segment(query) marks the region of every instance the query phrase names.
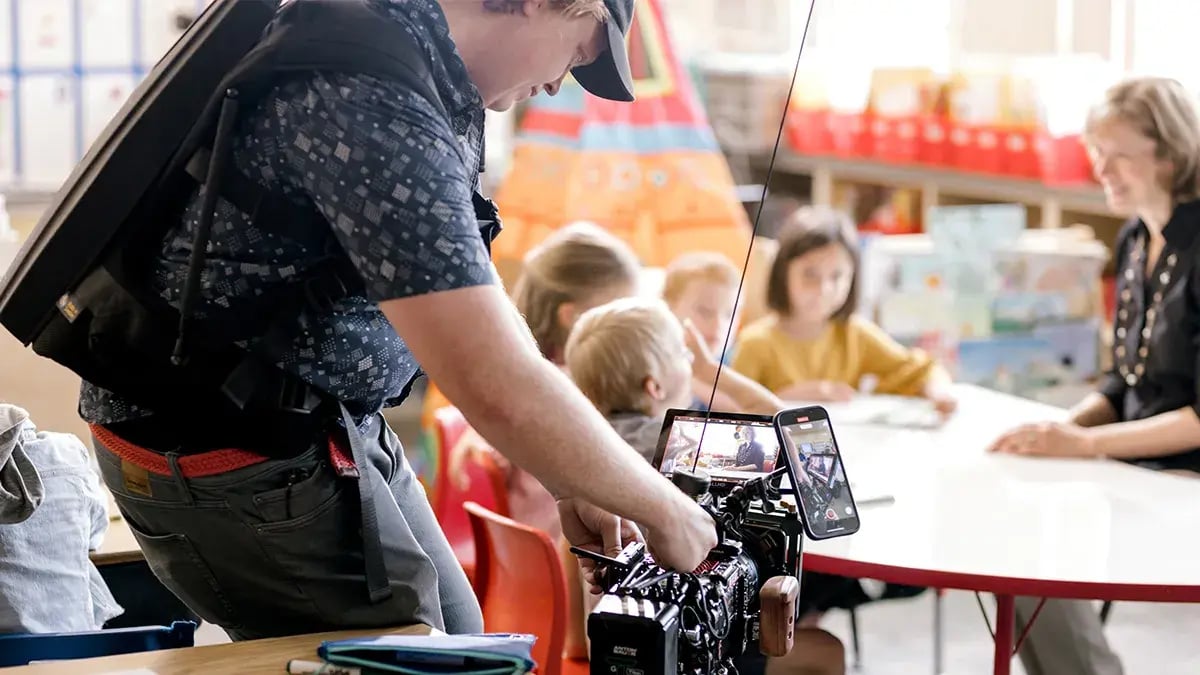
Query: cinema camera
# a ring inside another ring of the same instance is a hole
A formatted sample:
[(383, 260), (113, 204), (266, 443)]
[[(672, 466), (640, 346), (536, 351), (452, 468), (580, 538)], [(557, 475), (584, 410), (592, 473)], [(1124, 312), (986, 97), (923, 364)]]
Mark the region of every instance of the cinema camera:
[(616, 559), (575, 550), (597, 562), (597, 579), (605, 594), (588, 619), (587, 631), (591, 641), (590, 672), (594, 675), (736, 675), (735, 661), (757, 645), (765, 656), (783, 656), (792, 648), (803, 528), (793, 505), (780, 501), (779, 481), (788, 471), (784, 469), (734, 485), (714, 484), (704, 471), (675, 470), (672, 481), (706, 508), (715, 519), (720, 542), (699, 569), (691, 573), (672, 572), (656, 565), (642, 542), (630, 543)]

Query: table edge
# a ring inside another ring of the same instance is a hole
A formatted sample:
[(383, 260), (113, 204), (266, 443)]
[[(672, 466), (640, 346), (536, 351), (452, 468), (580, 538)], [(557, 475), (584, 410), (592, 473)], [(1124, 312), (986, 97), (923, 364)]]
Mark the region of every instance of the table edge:
[(1158, 584), (1116, 583), (999, 576), (995, 575), (916, 568), (887, 564), (858, 561), (817, 553), (803, 553), (803, 570), (838, 575), (854, 578), (868, 578), (891, 583), (934, 588), (990, 592), (1001, 595), (1072, 599), (1127, 601), (1200, 603), (1200, 583), (1189, 586)]

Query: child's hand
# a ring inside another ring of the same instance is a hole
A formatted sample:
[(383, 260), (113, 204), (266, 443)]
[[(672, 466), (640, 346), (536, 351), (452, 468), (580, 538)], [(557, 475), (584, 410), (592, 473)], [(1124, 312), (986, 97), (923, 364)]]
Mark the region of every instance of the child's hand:
[(780, 398), (786, 401), (846, 402), (852, 400), (856, 393), (855, 389), (846, 383), (826, 380), (816, 380), (793, 384), (777, 393)]
[(693, 355), (692, 366), (694, 376), (702, 380), (711, 378), (719, 364), (701, 335), (690, 319), (684, 319), (683, 323), (685, 343)]
[(957, 410), (957, 402), (949, 377), (940, 372), (926, 384), (923, 392), (924, 396), (932, 402), (936, 411), (945, 419)]
[(957, 400), (950, 393), (940, 393), (930, 397), (936, 411), (944, 418), (948, 417), (956, 411), (957, 407)]

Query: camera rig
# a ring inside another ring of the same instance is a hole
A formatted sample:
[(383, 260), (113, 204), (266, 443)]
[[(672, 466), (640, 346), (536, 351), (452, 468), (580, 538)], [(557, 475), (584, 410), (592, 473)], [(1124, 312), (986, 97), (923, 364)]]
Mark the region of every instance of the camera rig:
[(730, 485), (712, 482), (704, 471), (675, 470), (671, 480), (710, 512), (715, 521), (720, 543), (695, 572), (675, 572), (656, 565), (643, 543), (631, 543), (615, 559), (576, 549), (576, 553), (597, 561), (597, 579), (605, 594), (588, 618), (587, 632), (591, 641), (590, 672), (596, 675), (736, 675), (737, 660), (756, 646), (763, 655), (782, 656), (791, 650), (799, 587), (802, 527), (794, 505), (780, 501), (779, 481), (788, 471), (784, 467), (770, 474)]

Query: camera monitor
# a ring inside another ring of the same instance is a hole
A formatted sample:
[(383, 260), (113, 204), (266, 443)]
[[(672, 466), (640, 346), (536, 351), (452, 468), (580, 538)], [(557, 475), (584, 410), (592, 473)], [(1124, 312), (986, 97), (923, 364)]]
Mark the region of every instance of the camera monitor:
[(670, 476), (676, 468), (698, 469), (707, 472), (713, 482), (736, 483), (766, 475), (779, 466), (779, 441), (770, 416), (680, 409), (671, 409), (667, 413), (659, 438), (653, 466), (665, 475)]

